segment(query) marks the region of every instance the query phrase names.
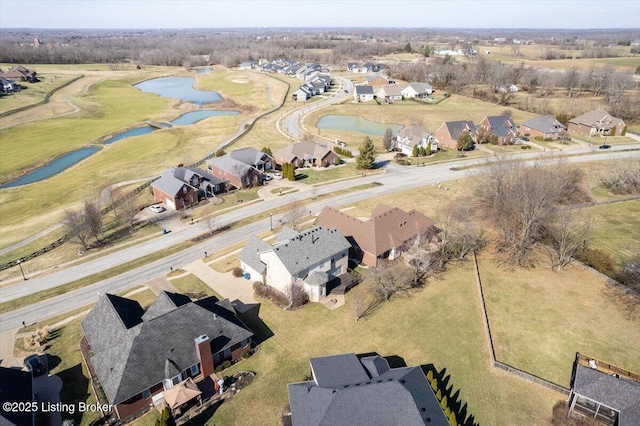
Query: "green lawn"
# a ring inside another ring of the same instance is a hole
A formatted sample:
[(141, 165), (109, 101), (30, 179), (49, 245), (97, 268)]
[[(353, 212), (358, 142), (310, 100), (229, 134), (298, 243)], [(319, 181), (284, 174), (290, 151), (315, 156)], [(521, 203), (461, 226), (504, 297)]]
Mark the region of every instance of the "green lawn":
[(510, 270), (499, 266), (485, 254), (479, 257), (480, 270), (497, 359), (518, 368), (568, 388), (575, 353), (580, 352), (633, 371), (640, 371), (640, 359), (637, 352), (640, 347), (640, 318), (631, 319), (611, 295), (616, 292), (591, 273), (575, 266), (570, 266), (560, 273), (552, 272), (545, 254), (540, 253), (538, 263), (535, 268)]

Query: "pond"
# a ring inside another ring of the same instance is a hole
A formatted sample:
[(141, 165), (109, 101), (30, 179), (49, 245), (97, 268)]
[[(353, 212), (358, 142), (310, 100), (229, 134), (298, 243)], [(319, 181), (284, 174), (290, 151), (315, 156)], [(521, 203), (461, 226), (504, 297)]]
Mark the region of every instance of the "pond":
[(197, 90), (192, 86), (195, 82), (195, 78), (191, 77), (163, 77), (145, 81), (134, 86), (138, 89), (144, 92), (154, 93), (162, 97), (177, 99), (187, 102), (193, 102), (201, 105), (218, 101), (223, 98), (217, 92)]
[(213, 72), (213, 69), (210, 67), (205, 67), (203, 68), (197, 69), (197, 74), (208, 74)]
[(0, 188), (7, 188), (19, 186), (37, 182), (57, 174), (88, 157), (101, 149), (100, 147), (94, 146), (79, 149), (63, 156), (44, 166), (35, 170), (34, 171), (23, 176), (16, 180), (12, 181), (0, 186)]
[[(55, 175), (90, 156), (102, 148), (93, 146), (77, 150), (65, 155), (42, 167), (15, 180), (0, 186), (0, 188), (6, 188), (24, 185), (40, 181)], [(193, 124), (210, 117), (215, 116), (237, 115), (240, 111), (230, 110), (200, 110), (183, 114), (170, 122), (166, 127), (171, 127), (171, 125), (186, 125)], [(158, 129), (152, 126), (144, 126), (124, 131), (119, 133), (102, 142), (105, 146), (129, 137), (139, 136), (150, 133)]]
[(397, 124), (385, 124), (373, 122), (359, 116), (343, 115), (326, 115), (319, 120), (316, 127), (320, 129), (341, 130), (352, 131), (374, 136), (383, 136), (387, 128), (391, 128), (395, 136), (396, 134), (405, 127)]

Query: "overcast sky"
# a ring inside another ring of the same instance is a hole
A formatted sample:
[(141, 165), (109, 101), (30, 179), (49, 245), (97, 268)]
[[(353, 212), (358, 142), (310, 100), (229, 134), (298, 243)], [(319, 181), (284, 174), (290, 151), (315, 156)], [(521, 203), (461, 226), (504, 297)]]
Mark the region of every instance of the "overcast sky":
[(640, 29), (640, 0), (603, 1), (580, 0), (560, 1), (532, 0), (481, 0), (463, 1), (445, 0), (381, 1), (375, 0), (345, 1), (289, 0), (285, 1), (165, 0), (0, 0), (0, 28), (227, 28), (250, 27), (394, 27), (417, 28), (557, 28), (576, 29), (623, 28)]

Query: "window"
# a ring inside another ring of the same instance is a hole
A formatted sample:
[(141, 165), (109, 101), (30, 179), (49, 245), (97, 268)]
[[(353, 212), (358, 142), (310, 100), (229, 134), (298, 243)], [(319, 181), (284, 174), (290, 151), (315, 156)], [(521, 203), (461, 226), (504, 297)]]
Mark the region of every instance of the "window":
[(149, 399), (151, 396), (150, 389), (148, 388), (142, 391), (142, 398), (145, 399)]
[(223, 353), (223, 357), (226, 358), (230, 357), (231, 355), (231, 350), (230, 348), (226, 348)]
[(214, 365), (215, 364), (217, 364), (220, 360), (220, 355), (219, 353), (215, 353), (213, 356)]
[(191, 366), (190, 371), (192, 377), (194, 377), (198, 375), (200, 371), (199, 364), (194, 364), (196, 365)]
[(187, 194), (188, 190), (189, 189), (185, 186), (183, 186), (182, 190), (183, 194)]

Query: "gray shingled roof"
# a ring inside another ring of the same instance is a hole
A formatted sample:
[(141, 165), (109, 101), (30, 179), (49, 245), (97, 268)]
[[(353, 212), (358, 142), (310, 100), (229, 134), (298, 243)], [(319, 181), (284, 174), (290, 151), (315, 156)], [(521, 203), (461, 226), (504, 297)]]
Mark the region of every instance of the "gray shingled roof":
[(243, 262), (253, 269), (260, 273), (264, 272), (266, 268), (265, 264), (261, 262), (259, 254), (271, 250), (271, 246), (269, 244), (255, 236), (251, 236), (248, 240), (241, 252), (239, 258), (241, 262)]
[(462, 132), (466, 130), (465, 126), (468, 126), (471, 133), (475, 133), (476, 126), (470, 121), (453, 121), (449, 122), (445, 122), (445, 124), (448, 129), (452, 139), (456, 139)]
[(542, 115), (532, 119), (522, 122), (522, 126), (526, 126), (527, 127), (548, 134), (559, 133), (566, 128), (551, 115)]
[(355, 91), (356, 95), (365, 95), (369, 94), (372, 95), (374, 94), (373, 87), (374, 86), (364, 85), (358, 85), (360, 86), (355, 86)]
[(327, 273), (326, 272), (318, 271), (313, 271), (309, 276), (304, 279), (304, 282), (309, 285), (318, 286), (325, 284), (329, 281), (329, 278)]
[(321, 160), (325, 158), (331, 151), (327, 148), (320, 145), (312, 141), (304, 141), (300, 142), (294, 143), (277, 150), (274, 154), (274, 158), (281, 158), (289, 163), (296, 157), (303, 159), (311, 158)]
[[(253, 335), (235, 315), (228, 302), (211, 297), (194, 302), (184, 303), (183, 295), (169, 294), (162, 295), (150, 314), (145, 317), (141, 308), (139, 310), (138, 323), (128, 328), (124, 324), (130, 324), (136, 321), (120, 321), (121, 315), (132, 318), (132, 306), (138, 302), (106, 294), (101, 297), (82, 323), (83, 330), (93, 352), (91, 362), (110, 403), (117, 404), (170, 377), (177, 371), (181, 371), (199, 362), (194, 339), (204, 334), (210, 336), (213, 354), (249, 338)], [(175, 303), (174, 309), (169, 309)]]
[(619, 411), (619, 426), (635, 426), (640, 425), (640, 383), (626, 379), (614, 377), (600, 371), (577, 364), (573, 386), (575, 392), (588, 398), (599, 402)]
[(242, 176), (243, 176), (252, 168), (244, 163), (229, 156), (229, 153), (220, 157), (216, 157), (206, 160), (208, 164), (209, 164), (227, 172), (234, 176), (238, 176), (238, 171), (240, 171)]
[(228, 154), (230, 157), (247, 165), (253, 166), (259, 163), (266, 154), (252, 147), (248, 147), (232, 151)]
[(179, 193), (184, 185), (187, 185), (193, 187), (191, 180), (194, 175), (198, 176), (214, 185), (224, 183), (224, 180), (213, 176), (209, 173), (199, 168), (176, 167), (168, 169), (156, 180), (152, 184), (152, 186), (169, 195), (174, 196)]
[(291, 275), (296, 275), (312, 266), (337, 254), (350, 248), (350, 244), (342, 234), (336, 229), (327, 229), (323, 227), (315, 227), (299, 233), (299, 235), (288, 240), (288, 242), (276, 246), (272, 249), (276, 255), (280, 260)]
[(515, 132), (516, 127), (514, 122), (507, 116), (486, 116), (487, 120), (491, 128), (490, 130), (491, 134), (500, 137), (502, 137), (511, 132)]
[[(445, 426), (449, 424), (420, 367), (410, 367), (389, 369), (385, 360), (377, 356), (362, 360), (370, 365), (375, 364), (382, 373), (376, 376), (370, 377), (365, 368), (353, 353), (335, 356), (312, 359), (312, 366), (316, 381), (289, 384), (288, 388), (293, 426), (338, 425), (369, 425), (374, 426), (401, 425), (416, 426), (430, 425)], [(345, 376), (354, 377), (353, 381), (347, 381)], [(322, 368), (315, 368), (313, 362), (317, 366), (322, 364)]]

